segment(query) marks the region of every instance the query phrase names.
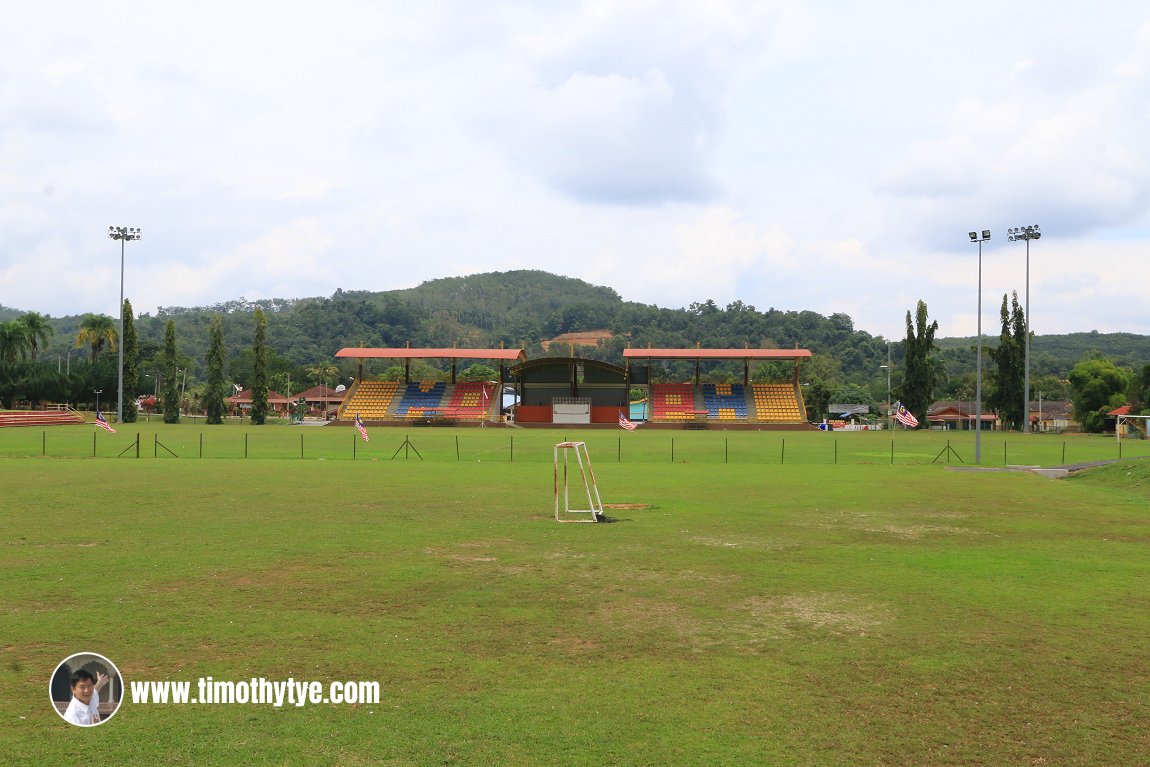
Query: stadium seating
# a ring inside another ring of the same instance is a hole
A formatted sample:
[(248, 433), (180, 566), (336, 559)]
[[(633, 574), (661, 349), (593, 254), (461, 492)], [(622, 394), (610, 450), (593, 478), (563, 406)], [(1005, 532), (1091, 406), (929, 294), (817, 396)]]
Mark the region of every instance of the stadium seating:
[(742, 384), (721, 383), (717, 384), (708, 383), (703, 385), (703, 397), (708, 419), (722, 421), (748, 421), (748, 410), (745, 390)]
[(465, 382), (456, 384), (450, 393), (443, 417), (460, 420), (483, 420), (489, 416), (495, 388), (493, 384), (477, 382)]
[(401, 385), (399, 382), (366, 381), (359, 381), (342, 405), (339, 414), (339, 419), (353, 420), (358, 412), (363, 421), (387, 419), (392, 402)]
[(651, 385), (651, 420), (657, 422), (691, 421), (695, 420), (696, 408), (694, 392), (692, 385), (684, 383), (665, 383)]
[(403, 391), (401, 398), (395, 408), (394, 417), (411, 419), (441, 416), (444, 409), (442, 405), (446, 389), (446, 383), (425, 381), (409, 383)]
[(787, 383), (753, 383), (751, 387), (755, 413), (754, 420), (758, 422), (773, 423), (800, 423), (806, 420), (804, 412), (797, 394), (795, 385)]
[(46, 411), (0, 411), (0, 427), (11, 426), (38, 426), (61, 425), (73, 425), (85, 422), (84, 418), (74, 411), (50, 410)]

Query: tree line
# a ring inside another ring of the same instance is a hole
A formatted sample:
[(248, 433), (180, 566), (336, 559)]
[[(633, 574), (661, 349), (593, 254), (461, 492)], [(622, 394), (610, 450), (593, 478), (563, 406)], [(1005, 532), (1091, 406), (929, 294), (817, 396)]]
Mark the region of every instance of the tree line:
[[(1125, 368), (1094, 349), (1070, 368), (1064, 381), (1047, 377), (1033, 378), (1029, 399), (1026, 393), (1026, 346), (1028, 329), (1024, 310), (1019, 303), (1017, 293), (1003, 296), (1000, 312), (1001, 329), (997, 345), (984, 348), (984, 361), (990, 363), (984, 370), (983, 390), (985, 403), (1007, 429), (1022, 429), (1036, 391), (1062, 394), (1072, 401), (1075, 417), (1086, 432), (1102, 432), (1106, 426), (1108, 413), (1129, 404), (1131, 414), (1150, 414), (1150, 364)], [(938, 328), (937, 322), (928, 323), (927, 305), (919, 300), (913, 322), (909, 310), (906, 316), (907, 336), (905, 340), (905, 381), (897, 391), (903, 404), (925, 425), (927, 410), (934, 401), (946, 373), (934, 337)]]
[[(539, 271), (517, 271), (432, 280), (411, 289), (379, 292), (337, 290), (331, 297), (252, 302), (241, 300), (204, 308), (169, 307), (133, 319), (137, 386), (160, 399), (159, 385), (175, 377), (168, 374), (167, 329), (172, 324), (179, 340), (174, 359), (183, 399), (202, 409), (211, 386), (214, 324), (218, 321), (224, 340), (222, 377), (226, 388), (233, 382), (253, 390), (260, 367), (270, 388), (290, 395), (305, 382), (347, 383), (359, 371), (353, 362), (332, 359), (338, 349), (349, 346), (510, 347), (525, 349), (529, 357), (575, 355), (621, 364), (627, 347), (809, 348), (814, 356), (803, 365), (804, 393), (813, 418), (825, 416), (830, 402), (867, 404), (877, 413), (887, 404), (887, 368), (889, 360), (892, 397), (922, 410), (934, 399), (973, 401), (975, 388), (975, 339), (940, 339), (926, 316), (911, 333), (918, 311), (909, 312), (906, 339), (886, 339), (855, 328), (850, 315), (758, 308), (737, 300), (723, 306), (709, 300), (674, 309), (624, 301), (613, 289)], [(5, 330), (22, 316), (0, 323), (0, 401), (36, 399), (85, 402), (93, 389), (110, 390), (103, 355), (89, 345), (93, 339), (107, 346), (117, 330), (111, 317), (40, 317), (55, 332), (39, 333), (35, 352), (4, 339), (27, 339), (29, 330)], [(1072, 397), (1071, 373), (1080, 362), (1097, 357), (1112, 360), (1128, 384), (1150, 357), (1150, 338), (1128, 334), (1082, 334), (1031, 338), (1031, 390), (1053, 401)], [(1004, 295), (1005, 333), (984, 343), (984, 387), (988, 407), (998, 410), (1009, 424), (1021, 423), (1022, 395), (1016, 379), (1019, 314)], [(542, 345), (561, 333), (594, 329), (610, 331), (610, 337), (591, 346)], [(695, 375), (693, 362), (659, 362), (651, 369), (654, 381), (690, 380)], [(741, 381), (742, 362), (709, 362), (703, 372), (709, 381)], [(791, 366), (765, 363), (751, 371), (755, 380), (789, 379)], [(446, 364), (415, 362), (412, 377), (443, 378)], [(262, 359), (256, 354), (257, 311), (266, 319)], [(367, 375), (378, 378), (403, 376), (403, 367), (368, 369)], [(54, 396), (37, 396), (50, 392), (48, 368), (73, 373), (57, 382)], [(74, 358), (75, 340), (87, 330), (86, 359)], [(930, 332), (926, 353), (919, 350)]]

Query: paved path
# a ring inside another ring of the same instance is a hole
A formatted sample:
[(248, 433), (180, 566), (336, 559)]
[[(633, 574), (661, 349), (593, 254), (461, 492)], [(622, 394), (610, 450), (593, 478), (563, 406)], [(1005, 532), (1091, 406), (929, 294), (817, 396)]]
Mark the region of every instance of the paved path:
[(959, 466), (946, 466), (949, 471), (1008, 472), (1029, 471), (1046, 477), (1055, 479), (1064, 477), (1073, 472), (1111, 464), (1121, 461), (1131, 461), (1146, 460), (1144, 456), (1120, 459), (1111, 459), (1049, 467), (1045, 467), (1029, 465), (1021, 465), (1001, 467)]

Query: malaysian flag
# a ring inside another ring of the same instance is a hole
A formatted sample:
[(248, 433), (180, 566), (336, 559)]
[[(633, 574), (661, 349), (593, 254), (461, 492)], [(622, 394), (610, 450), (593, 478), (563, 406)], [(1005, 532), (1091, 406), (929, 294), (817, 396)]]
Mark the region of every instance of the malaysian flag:
[(100, 411), (97, 411), (96, 416), (96, 424), (110, 433), (116, 433), (116, 429), (112, 428), (106, 419)]
[(618, 422), (619, 426), (629, 431), (633, 431), (637, 428), (639, 424), (633, 422), (624, 416), (623, 411), (619, 411)]
[(355, 417), (355, 425), (359, 432), (362, 438), (365, 442), (369, 441), (368, 433), (366, 428), (361, 419), (359, 414), (357, 413)]
[(893, 417), (905, 426), (909, 428), (916, 428), (919, 424), (918, 419), (900, 402), (896, 402), (894, 409)]

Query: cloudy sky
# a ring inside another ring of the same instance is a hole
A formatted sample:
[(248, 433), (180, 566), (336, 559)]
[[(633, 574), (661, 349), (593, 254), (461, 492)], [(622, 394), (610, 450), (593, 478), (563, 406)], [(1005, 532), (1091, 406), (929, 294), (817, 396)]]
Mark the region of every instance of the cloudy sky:
[(127, 246), (126, 292), (138, 312), (236, 299), (330, 295), (336, 288), (384, 290), (475, 272), (541, 269), (613, 287), (626, 299), (674, 308), (701, 300), (852, 315), (857, 329), (901, 338), (905, 312), (923, 298), (945, 337), (976, 332), (979, 254), (966, 232), (991, 228), (982, 259), (983, 332), (997, 334), (997, 308), (1005, 291), (1026, 291), (1026, 245), (1007, 241), (1006, 228), (1039, 223), (1044, 236), (1030, 247), (1031, 324), (1039, 334), (1094, 330), (1150, 333), (1150, 7), (1134, 2), (811, 2), (764, 0), (536, 2), (203, 2), (188, 4), (53, 1), (10, 8), (0, 29), (0, 305), (58, 315), (118, 311), (120, 247), (105, 236), (109, 225), (142, 227), (145, 238)]

